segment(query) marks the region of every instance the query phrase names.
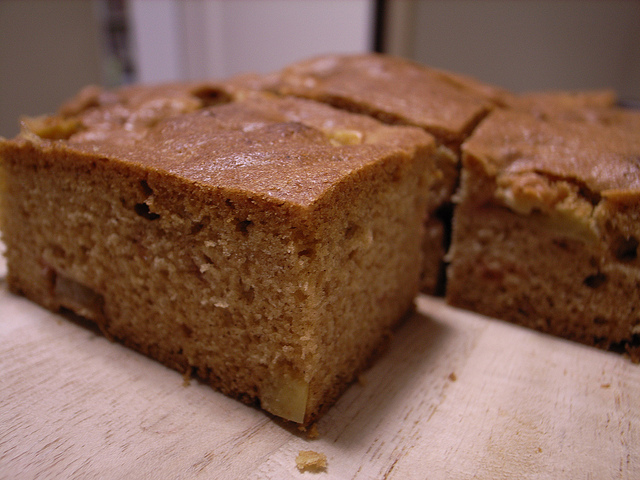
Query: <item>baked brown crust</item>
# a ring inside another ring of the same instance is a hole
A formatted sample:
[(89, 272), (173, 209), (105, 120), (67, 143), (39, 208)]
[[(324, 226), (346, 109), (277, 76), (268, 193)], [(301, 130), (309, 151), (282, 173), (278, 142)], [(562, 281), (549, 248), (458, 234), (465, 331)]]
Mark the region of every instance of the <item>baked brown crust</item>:
[(619, 191), (636, 192), (640, 187), (640, 166), (634, 161), (640, 148), (640, 136), (637, 129), (640, 119), (639, 113), (616, 110), (601, 110), (601, 116), (587, 121), (568, 121), (564, 118), (542, 121), (526, 113), (507, 111), (496, 111), (478, 127), (471, 138), (463, 145), (466, 158), (477, 160), (484, 171), (491, 175), (500, 177), (500, 182), (522, 183), (522, 176), (531, 172), (568, 179), (583, 184), (594, 195), (607, 196), (610, 192)]
[(403, 59), (377, 54), (358, 55), (328, 55), (297, 63), (286, 68), (280, 73), (279, 82), (275, 88), (279, 93), (305, 97), (331, 104), (337, 107), (370, 115), (387, 123), (419, 126), (432, 134), (442, 143), (448, 145), (457, 145), (468, 135), (476, 124), (495, 106), (493, 98), (477, 86), (479, 82), (472, 87), (459, 77)]
[(592, 114), (590, 110), (614, 111), (619, 99), (615, 91), (604, 89), (605, 90), (550, 91), (528, 92), (517, 95), (505, 95), (501, 97), (505, 108), (526, 112), (536, 117), (544, 120), (550, 117), (580, 120), (587, 120)]

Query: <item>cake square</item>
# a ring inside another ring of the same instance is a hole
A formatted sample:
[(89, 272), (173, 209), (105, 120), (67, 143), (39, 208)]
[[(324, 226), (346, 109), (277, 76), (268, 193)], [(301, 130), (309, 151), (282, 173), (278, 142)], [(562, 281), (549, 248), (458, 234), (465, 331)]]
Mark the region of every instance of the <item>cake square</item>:
[(423, 223), (430, 190), (440, 174), (433, 159), (437, 148), (433, 137), (418, 128), (385, 125), (369, 117), (344, 112), (316, 102), (244, 91), (231, 84), (178, 84), (104, 91), (94, 88), (83, 91), (54, 115), (25, 121), (23, 132), (16, 139), (0, 141), (2, 229), (6, 250), (9, 288), (54, 311), (70, 310), (97, 323), (105, 334), (185, 374), (194, 374), (226, 394), (261, 407), (277, 417), (308, 425), (330, 406), (384, 344), (390, 332), (412, 307), (419, 284)]
[(638, 251), (640, 236), (640, 113), (594, 106), (586, 109), (548, 109), (542, 117), (516, 111), (493, 111), (463, 145), (463, 172), (454, 217), (446, 299), (451, 304), (600, 348), (626, 351), (635, 362), (640, 359), (640, 266)]
[(356, 54), (352, 55), (326, 55), (291, 64), (265, 81), (266, 88), (281, 94), (313, 99), (349, 111), (365, 114), (389, 124), (413, 125), (422, 128), (436, 138), (439, 148), (438, 168), (443, 172), (440, 182), (434, 188), (433, 202), (428, 206), (421, 289), (424, 293), (441, 294), (444, 287), (444, 266), (442, 259), (448, 246), (450, 231), (451, 197), (457, 185), (459, 173), (459, 150), (462, 142), (489, 111), (505, 103), (511, 96), (508, 92), (470, 78), (425, 66), (408, 60), (381, 54)]

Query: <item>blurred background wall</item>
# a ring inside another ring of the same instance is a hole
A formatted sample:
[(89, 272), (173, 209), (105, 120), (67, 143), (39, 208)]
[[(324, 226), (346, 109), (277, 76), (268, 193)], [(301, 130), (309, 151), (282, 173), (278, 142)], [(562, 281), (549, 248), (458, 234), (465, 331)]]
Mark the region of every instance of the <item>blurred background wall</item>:
[(0, 0), (0, 136), (11, 137), (18, 132), (18, 116), (50, 112), (84, 85), (92, 83), (110, 86), (133, 82), (154, 82), (201, 78), (219, 78), (247, 71), (273, 71), (292, 61), (325, 52), (361, 52), (376, 49), (473, 76), (515, 90), (615, 88), (623, 97), (640, 98), (640, 0), (482, 0), (34, 0)]
[(94, 7), (91, 2), (82, 0), (0, 0), (0, 136), (10, 137), (18, 132), (18, 116), (24, 114), (32, 115), (54, 110), (61, 100), (68, 97), (84, 85), (101, 81), (101, 50)]
[(374, 0), (129, 0), (130, 18), (134, 36), (133, 46), (138, 63), (138, 78), (143, 82), (162, 80), (214, 77), (220, 78), (248, 71), (269, 72), (302, 58), (328, 52), (359, 52), (371, 50), (373, 42)]
[(614, 88), (621, 96), (640, 98), (640, 2), (636, 0), (539, 0), (533, 1), (515, 0), (439, 0), (427, 1), (405, 0), (387, 0), (386, 5), (386, 32), (384, 46), (386, 51), (438, 67), (472, 75), (486, 81), (514, 90)]

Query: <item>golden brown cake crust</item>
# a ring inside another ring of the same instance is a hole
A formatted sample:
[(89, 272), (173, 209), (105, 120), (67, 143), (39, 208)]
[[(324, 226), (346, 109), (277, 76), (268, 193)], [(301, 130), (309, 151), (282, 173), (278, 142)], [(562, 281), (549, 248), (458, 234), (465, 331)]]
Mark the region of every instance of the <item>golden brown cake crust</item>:
[(479, 82), (472, 87), (457, 77), (403, 59), (382, 55), (367, 54), (363, 55), (328, 55), (295, 64), (283, 70), (276, 88), (279, 93), (295, 95), (311, 98), (343, 108), (371, 115), (387, 123), (416, 125), (430, 132), (444, 144), (455, 144), (460, 142), (486, 113), (494, 107), (493, 90), (489, 93), (479, 87)]
[[(200, 184), (230, 189), (246, 190), (273, 200), (304, 206), (312, 204), (335, 183), (371, 163), (371, 159), (421, 143), (434, 145), (434, 141), (418, 129), (400, 129), (387, 127), (368, 117), (351, 115), (305, 99), (279, 98), (257, 94), (241, 101), (230, 102), (231, 95), (218, 86), (182, 84), (147, 88), (134, 87), (123, 90), (112, 99), (105, 93), (104, 105), (82, 110), (72, 119), (66, 114), (61, 122), (75, 121), (77, 128), (62, 142), (39, 140), (40, 148), (67, 149), (88, 154), (99, 152), (100, 156), (167, 172)], [(228, 99), (212, 109), (198, 102), (192, 92), (207, 90), (224, 92), (215, 96)]]
[(552, 117), (584, 118), (589, 115), (589, 109), (610, 109), (616, 106), (619, 100), (614, 90), (587, 90), (565, 91), (559, 91), (550, 91), (528, 92), (517, 95), (511, 94), (502, 96), (503, 106), (509, 109), (526, 112), (541, 119)]
[(640, 125), (640, 114), (636, 113), (610, 110), (602, 113), (602, 121), (585, 122), (577, 121), (541, 121), (526, 113), (507, 111), (495, 111), (477, 128), (473, 135), (464, 145), (466, 155), (477, 160), (489, 175), (499, 176), (502, 181), (521, 183), (526, 172), (535, 172), (579, 182), (596, 195), (606, 195), (618, 191), (635, 192), (640, 191), (640, 164), (635, 160), (640, 150), (640, 130), (634, 127)]

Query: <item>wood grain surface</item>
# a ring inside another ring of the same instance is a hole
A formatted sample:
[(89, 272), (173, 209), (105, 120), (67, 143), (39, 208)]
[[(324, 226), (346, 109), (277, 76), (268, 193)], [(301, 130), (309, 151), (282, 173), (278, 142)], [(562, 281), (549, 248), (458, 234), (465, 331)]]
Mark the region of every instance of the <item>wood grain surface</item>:
[[(292, 479), (303, 478), (330, 479), (640, 479), (640, 367), (621, 356), (600, 351), (451, 308), (438, 299), (422, 296), (417, 299), (417, 312), (396, 333), (389, 351), (361, 378), (318, 423), (319, 438), (313, 440), (259, 411), (230, 399), (195, 381), (185, 387), (182, 376), (95, 333), (89, 328), (49, 312), (8, 292), (4, 280), (0, 280), (0, 479)], [(299, 472), (294, 461), (300, 450), (313, 450), (327, 455), (328, 467), (319, 473)], [(4, 278), (4, 265), (0, 265), (0, 278)]]

